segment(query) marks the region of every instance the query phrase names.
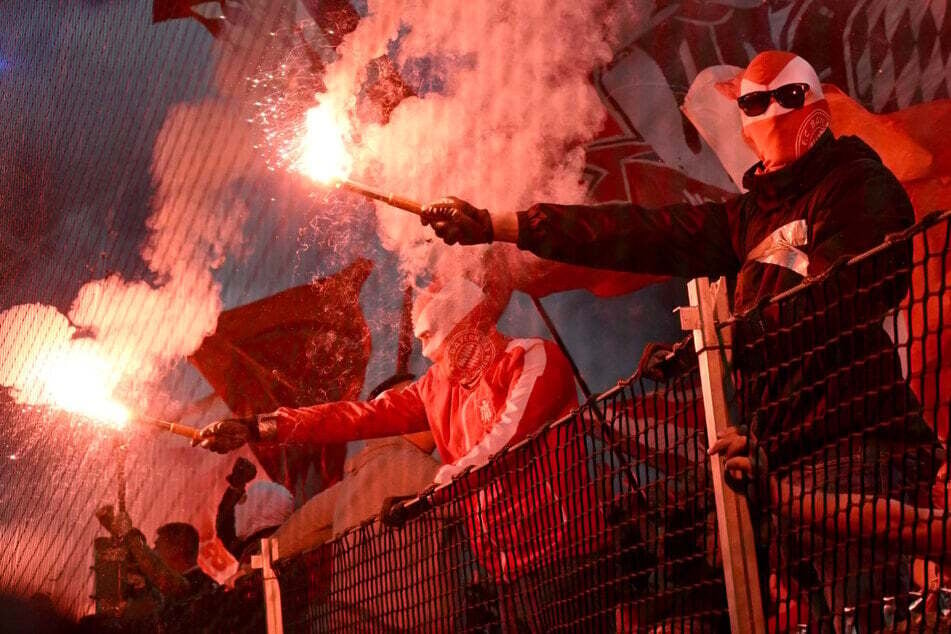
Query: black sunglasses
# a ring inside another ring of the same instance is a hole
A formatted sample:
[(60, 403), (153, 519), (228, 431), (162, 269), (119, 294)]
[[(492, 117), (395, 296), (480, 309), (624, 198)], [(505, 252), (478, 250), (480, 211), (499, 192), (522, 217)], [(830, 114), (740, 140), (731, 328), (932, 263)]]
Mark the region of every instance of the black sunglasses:
[(796, 109), (803, 107), (806, 93), (809, 89), (809, 85), (805, 83), (793, 83), (784, 85), (770, 91), (757, 91), (740, 96), (737, 100), (738, 106), (748, 116), (756, 116), (765, 112), (768, 108), (773, 97), (783, 108)]

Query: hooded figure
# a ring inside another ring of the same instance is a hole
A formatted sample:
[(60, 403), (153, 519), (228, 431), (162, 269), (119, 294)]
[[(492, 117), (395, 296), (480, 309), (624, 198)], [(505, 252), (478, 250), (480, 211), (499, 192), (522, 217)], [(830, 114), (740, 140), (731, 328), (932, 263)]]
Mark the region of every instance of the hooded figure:
[(231, 474), (227, 478), (229, 485), (219, 504), (216, 516), (216, 534), (226, 548), (239, 563), (247, 563), (247, 556), (255, 553), (260, 545), (260, 540), (276, 531), (292, 514), (295, 506), (293, 496), (285, 487), (275, 482), (257, 481), (248, 485), (256, 476), (256, 468), (244, 458), (239, 458)]
[[(734, 279), (733, 312), (750, 314), (736, 324), (734, 362), (742, 377), (740, 404), (749, 435), (757, 440), (766, 473), (756, 476), (777, 479), (781, 485), (838, 494), (854, 492), (904, 500), (930, 488), (932, 461), (920, 459), (934, 455), (936, 437), (918, 416), (918, 403), (902, 379), (896, 349), (881, 325), (907, 292), (910, 246), (886, 249), (875, 256), (874, 270), (888, 275), (880, 284), (862, 277), (862, 268), (844, 268), (827, 287), (818, 286), (779, 306), (764, 301), (828, 270), (833, 263), (880, 246), (888, 235), (909, 228), (916, 218), (906, 192), (872, 149), (857, 137), (835, 138), (829, 128), (828, 107), (814, 69), (800, 57), (778, 50), (756, 55), (734, 87), (745, 139), (759, 159), (742, 177), (746, 192), (724, 202), (686, 203), (650, 209), (624, 201), (594, 206), (538, 203), (523, 211), (491, 213), (458, 199), (443, 199), (425, 208), (423, 218), (449, 245), (509, 241), (544, 258), (615, 270), (689, 278), (726, 276)], [(808, 620), (819, 631), (844, 628), (845, 607), (854, 607), (860, 631), (876, 629), (883, 618), (874, 601), (907, 591), (908, 570), (896, 553), (853, 536), (817, 535), (775, 573), (793, 578), (810, 600)], [(716, 449), (752, 474), (748, 438), (734, 433), (716, 443)], [(761, 552), (761, 565), (772, 566)]]
[(235, 506), (235, 530), (237, 538), (241, 540), (247, 540), (264, 531), (272, 531), (283, 524), (294, 510), (294, 502), (293, 497), (285, 487), (275, 482), (257, 481), (248, 488), (245, 498)]

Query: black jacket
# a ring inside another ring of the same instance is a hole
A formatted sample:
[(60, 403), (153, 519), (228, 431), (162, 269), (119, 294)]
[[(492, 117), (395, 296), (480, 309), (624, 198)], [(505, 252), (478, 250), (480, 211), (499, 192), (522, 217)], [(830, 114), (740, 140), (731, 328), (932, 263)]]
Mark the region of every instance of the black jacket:
[(740, 312), (761, 300), (800, 283), (804, 276), (787, 267), (757, 260), (755, 249), (775, 231), (798, 221), (805, 221), (806, 243), (796, 247), (808, 257), (807, 275), (817, 275), (842, 256), (859, 254), (881, 243), (887, 234), (905, 229), (914, 223), (913, 207), (901, 185), (872, 149), (855, 136), (835, 139), (828, 131), (808, 153), (790, 166), (772, 173), (758, 174), (759, 164), (748, 170), (743, 182), (749, 191), (723, 203), (677, 204), (651, 210), (625, 202), (593, 206), (538, 204), (518, 214), (519, 232), (518, 246), (545, 258), (599, 268), (682, 277), (737, 277), (734, 310)]
[[(838, 260), (865, 252), (883, 242), (888, 235), (913, 225), (914, 212), (905, 190), (872, 149), (856, 137), (834, 138), (828, 131), (806, 155), (790, 166), (772, 173), (759, 174), (757, 165), (744, 176), (748, 192), (723, 203), (677, 204), (653, 210), (626, 203), (586, 206), (538, 204), (519, 214), (519, 246), (540, 256), (588, 266), (683, 277), (735, 277), (734, 312), (741, 313), (827, 269)], [(918, 405), (902, 379), (895, 346), (882, 328), (882, 319), (901, 302), (908, 288), (910, 253), (909, 245), (897, 245), (867, 264), (852, 268), (785, 301), (755, 311), (738, 324), (735, 350), (743, 418), (760, 440), (774, 469), (838, 445), (857, 431), (869, 442), (894, 445), (898, 454), (922, 445), (930, 452), (934, 436), (916, 414)]]

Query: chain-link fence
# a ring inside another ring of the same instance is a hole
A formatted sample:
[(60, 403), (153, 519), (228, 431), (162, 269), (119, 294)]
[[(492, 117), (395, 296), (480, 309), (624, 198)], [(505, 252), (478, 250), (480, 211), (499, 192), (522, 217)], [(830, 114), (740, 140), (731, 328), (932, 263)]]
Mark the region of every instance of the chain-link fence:
[[(729, 628), (713, 481), (709, 459), (701, 377), (693, 344), (681, 346), (573, 414), (495, 457), (489, 464), (390, 512), (387, 523), (367, 522), (317, 550), (277, 564), (287, 631), (722, 631)], [(946, 261), (951, 233), (951, 213), (938, 213), (876, 248), (738, 317), (716, 323), (733, 343), (713, 352), (731, 361), (733, 389), (724, 389), (733, 421), (748, 444), (753, 473), (726, 472), (725, 488), (745, 495), (752, 519), (732, 530), (752, 536), (764, 615), (754, 622), (770, 631), (851, 632), (948, 629), (951, 598), (942, 563), (951, 534), (946, 516), (947, 476), (944, 470), (948, 401), (942, 390)]]
[(933, 626), (948, 614), (942, 559), (947, 551), (945, 448), (947, 393), (941, 382), (943, 359), (949, 216), (941, 213), (925, 220), (912, 230), (741, 317), (736, 323), (737, 337), (735, 379), (740, 388), (741, 424), (749, 432), (756, 471), (748, 489), (755, 502), (760, 568), (769, 619), (777, 630), (793, 630), (799, 624), (809, 625), (809, 631), (865, 632)]
[(636, 378), (496, 457), (489, 464), (392, 512), (386, 525), (376, 521), (359, 526), (324, 547), (278, 565), (285, 625), (288, 631), (587, 631), (631, 630), (664, 624), (722, 629), (726, 606), (718, 568), (713, 497), (708, 474), (699, 380), (695, 369), (659, 382)]

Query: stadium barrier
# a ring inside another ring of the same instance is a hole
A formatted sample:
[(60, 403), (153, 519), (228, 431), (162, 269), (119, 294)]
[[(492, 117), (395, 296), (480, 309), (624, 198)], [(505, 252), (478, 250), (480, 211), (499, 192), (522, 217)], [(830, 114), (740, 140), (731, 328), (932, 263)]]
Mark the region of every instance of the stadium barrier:
[[(390, 511), (386, 522), (370, 521), (309, 552), (280, 560), (278, 543), (266, 543), (265, 577), (271, 632), (431, 631), (808, 632), (945, 631), (951, 627), (951, 571), (942, 566), (951, 540), (945, 446), (949, 412), (945, 319), (951, 212), (936, 213), (860, 257), (836, 263), (826, 273), (735, 317), (728, 312), (729, 282), (694, 280), (688, 286), (691, 306), (681, 310), (681, 323), (693, 336), (609, 391), (452, 481)], [(732, 426), (745, 444), (750, 470), (725, 472), (725, 460), (707, 454), (708, 438), (723, 437)]]

